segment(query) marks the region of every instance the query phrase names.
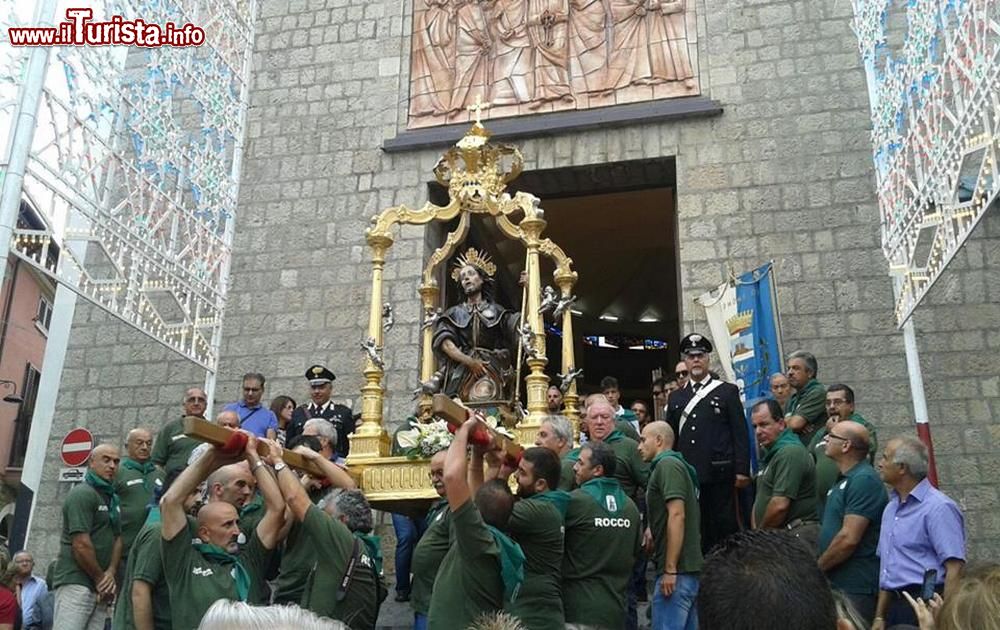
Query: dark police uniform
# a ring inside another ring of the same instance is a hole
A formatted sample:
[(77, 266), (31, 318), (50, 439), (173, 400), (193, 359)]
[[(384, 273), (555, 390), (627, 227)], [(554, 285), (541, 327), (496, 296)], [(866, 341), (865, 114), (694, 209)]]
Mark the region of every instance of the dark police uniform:
[[(739, 530), (737, 491), (734, 485), (736, 474), (749, 476), (749, 434), (745, 419), (745, 412), (737, 386), (708, 376), (699, 386), (690, 380), (686, 387), (671, 394), (668, 401), (667, 418), (677, 437), (676, 448), (695, 469), (699, 480), (702, 539), (702, 548), (706, 552), (727, 536)], [(693, 334), (685, 337), (680, 346), (681, 353), (711, 352), (713, 345), (702, 335)], [(720, 383), (696, 404), (681, 426), (683, 411), (700, 388), (709, 386), (714, 383)]]
[[(299, 406), (293, 412), (292, 418), (286, 428), (286, 445), (301, 434), (307, 421), (313, 418), (322, 418), (331, 422), (337, 430), (337, 456), (347, 458), (350, 446), (348, 436), (355, 431), (355, 420), (351, 409), (343, 405), (333, 403), (331, 399), (318, 409), (310, 402)], [(322, 384), (335, 380), (335, 375), (324, 366), (314, 365), (306, 371), (305, 376), (311, 385)]]

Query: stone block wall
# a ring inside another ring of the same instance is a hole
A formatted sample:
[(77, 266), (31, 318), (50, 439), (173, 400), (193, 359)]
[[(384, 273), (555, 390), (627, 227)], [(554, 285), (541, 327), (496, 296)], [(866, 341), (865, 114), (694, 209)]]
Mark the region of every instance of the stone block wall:
[[(694, 297), (722, 282), (731, 267), (742, 271), (774, 258), (786, 352), (802, 347), (817, 354), (822, 382), (847, 382), (857, 391), (859, 411), (878, 425), (883, 436), (911, 431), (912, 412), (901, 336), (893, 323), (891, 288), (881, 251), (869, 140), (866, 87), (850, 25), (851, 3), (822, 0), (696, 2), (702, 91), (725, 107), (721, 117), (605, 128), (520, 141), (528, 170), (675, 155), (684, 330), (707, 329)], [(257, 369), (269, 376), (265, 397), (287, 392), (300, 400), (307, 394), (302, 372), (313, 362), (325, 362), (338, 376), (334, 397), (358, 403), (370, 286), (369, 253), (362, 235), (370, 217), (391, 204), (422, 205), (440, 149), (387, 154), (378, 147), (406, 127), (411, 3), (382, 0), (261, 2), (229, 306), (226, 315), (217, 404), (237, 398), (240, 373)], [(972, 556), (995, 558), (1000, 550), (1000, 521), (995, 477), (1000, 439), (1000, 372), (991, 354), (1000, 345), (999, 218), (989, 216), (916, 314), (916, 324), (943, 488), (966, 508)], [(90, 307), (80, 306), (58, 404), (53, 443), (73, 424), (90, 425), (100, 438), (118, 439), (136, 423), (157, 426), (178, 412), (184, 385), (200, 383), (202, 375), (183, 361)], [(405, 419), (418, 375), (419, 299), (415, 291), (429, 245), (421, 229), (403, 229), (388, 256), (386, 298), (394, 304), (396, 325), (386, 338), (387, 420)], [(59, 526), (59, 501), (67, 489), (56, 485), (57, 460), (48, 462), (31, 538), (42, 559), (53, 557)]]

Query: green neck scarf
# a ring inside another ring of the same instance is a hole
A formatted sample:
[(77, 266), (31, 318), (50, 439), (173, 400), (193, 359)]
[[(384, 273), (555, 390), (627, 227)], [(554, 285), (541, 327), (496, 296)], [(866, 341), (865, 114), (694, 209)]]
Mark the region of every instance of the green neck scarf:
[(145, 463), (141, 463), (128, 457), (124, 457), (121, 464), (126, 468), (141, 473), (143, 480), (143, 488), (148, 491), (151, 489), (150, 482), (148, 475), (156, 470), (156, 466), (152, 461), (148, 461)]
[(570, 499), (570, 493), (560, 490), (549, 490), (545, 492), (536, 494), (527, 500), (537, 500), (551, 503), (559, 512), (562, 517), (565, 518), (566, 513)]
[(762, 463), (765, 467), (781, 449), (787, 446), (795, 444), (801, 445), (801, 441), (791, 429), (786, 428), (770, 447), (763, 447), (764, 454), (762, 459)]
[(103, 479), (97, 475), (90, 469), (88, 469), (84, 479), (86, 483), (100, 493), (108, 496), (109, 519), (114, 530), (119, 530), (120, 526), (120, 500), (116, 492), (113, 484)]
[(588, 494), (609, 516), (615, 516), (624, 509), (626, 504), (625, 495), (617, 479), (604, 477), (596, 477), (585, 483), (579, 488)]
[(150, 507), (144, 524), (148, 525), (162, 522), (161, 521), (161, 517), (160, 508), (157, 506)]
[(194, 543), (193, 547), (207, 559), (216, 563), (224, 565), (233, 565), (233, 569), (232, 573), (236, 587), (238, 599), (243, 602), (246, 602), (250, 593), (251, 581), (249, 574), (236, 555), (231, 554), (221, 547), (213, 544), (201, 543)]
[(493, 536), (500, 553), (501, 574), (504, 585), (504, 599), (508, 602), (515, 602), (524, 579), (524, 570), (525, 556), (520, 546), (510, 538), (495, 527), (487, 525), (488, 529)]
[(696, 470), (684, 458), (679, 452), (669, 449), (656, 455), (652, 460), (650, 468), (651, 470), (655, 469), (658, 463), (663, 460), (669, 458), (674, 458), (683, 463), (692, 482), (696, 496), (697, 497), (699, 493), (699, 485)]
[(240, 507), (239, 516), (242, 518), (248, 514), (255, 512), (260, 509), (263, 509), (264, 505), (262, 496), (259, 493), (254, 495), (250, 502), (246, 503), (241, 509)]
[(612, 444), (621, 440), (626, 437), (624, 433), (617, 429), (615, 429), (602, 441), (607, 444)]
[(375, 570), (378, 576), (382, 576), (383, 566), (383, 558), (380, 537), (368, 534), (363, 534), (359, 532), (352, 532), (354, 536), (364, 544), (367, 554), (372, 560), (375, 566)]

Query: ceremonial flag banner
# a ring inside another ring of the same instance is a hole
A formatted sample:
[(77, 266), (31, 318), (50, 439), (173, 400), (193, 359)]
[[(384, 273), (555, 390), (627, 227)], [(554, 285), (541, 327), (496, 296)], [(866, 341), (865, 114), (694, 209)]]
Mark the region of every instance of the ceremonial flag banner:
[(697, 298), (697, 302), (704, 307), (715, 348), (727, 380), (738, 384), (745, 405), (750, 405), (770, 395), (769, 376), (782, 370), (780, 330), (773, 276), (773, 262), (768, 262), (760, 267), (734, 278), (716, 289)]

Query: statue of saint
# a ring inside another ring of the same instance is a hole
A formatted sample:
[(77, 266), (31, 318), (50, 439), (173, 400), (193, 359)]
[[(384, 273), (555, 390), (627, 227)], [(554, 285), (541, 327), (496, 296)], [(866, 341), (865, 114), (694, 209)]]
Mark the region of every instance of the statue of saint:
[(495, 264), (471, 247), (457, 262), (452, 278), (458, 282), (464, 296), (463, 301), (442, 313), (434, 323), (432, 342), (434, 350), (443, 366), (440, 372), (440, 391), (451, 397), (457, 397), (465, 402), (509, 402), (511, 397), (516, 355), (519, 341), (518, 331), (520, 314), (492, 301), (488, 293), (496, 270)]

